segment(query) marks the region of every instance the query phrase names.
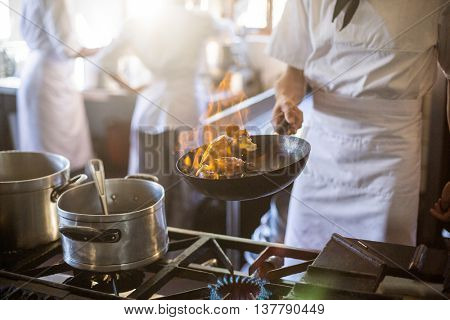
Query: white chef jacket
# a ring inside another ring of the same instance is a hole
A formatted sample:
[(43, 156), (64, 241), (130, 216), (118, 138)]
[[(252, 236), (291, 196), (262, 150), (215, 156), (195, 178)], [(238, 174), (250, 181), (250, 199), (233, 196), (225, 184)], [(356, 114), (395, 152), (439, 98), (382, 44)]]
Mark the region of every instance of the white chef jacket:
[(76, 89), (72, 81), (73, 63), (73, 58), (81, 47), (77, 40), (72, 27), (65, 0), (24, 0), (21, 22), (21, 30), (23, 37), (30, 49), (30, 53), (21, 76), (21, 85), (18, 91), (18, 114), (19, 146), (20, 150), (53, 152), (64, 156), (70, 160), (72, 169), (81, 169), (92, 156), (92, 149), (88, 125), (83, 102), (82, 96)]
[[(398, 0), (394, 1), (362, 0), (350, 24), (340, 31), (344, 14), (339, 15), (335, 22), (331, 22), (336, 1), (316, 0), (288, 0), (283, 16), (269, 46), (269, 53), (274, 57), (302, 70), (314, 93), (313, 108), (305, 114), (303, 137), (312, 144), (311, 156), (304, 172), (295, 182), (290, 203), (285, 243), (290, 245), (307, 248), (322, 249), (334, 231), (350, 237), (407, 244), (415, 244), (420, 174), (421, 97), (432, 87), (436, 76), (438, 55), (442, 67), (448, 71), (448, 1), (438, 0)], [(439, 19), (443, 24), (438, 27)]]
[(439, 58), (442, 68), (449, 74), (450, 55), (449, 42), (450, 35), (449, 30), (450, 11), (448, 7), (449, 0), (397, 0), (393, 1), (375, 0), (362, 0), (350, 24), (341, 31), (343, 13), (339, 15), (335, 22), (331, 24), (333, 11), (336, 1), (322, 0), (288, 0), (281, 20), (271, 40), (269, 51), (270, 55), (294, 67), (303, 70), (308, 83), (314, 88), (322, 87), (324, 91), (351, 97), (398, 99), (414, 99), (423, 96), (432, 86), (436, 77), (437, 63), (438, 23), (441, 19), (439, 42), (440, 51)]
[(45, 0), (24, 0), (22, 6), (22, 18), (20, 21), (21, 33), (28, 46), (32, 50), (39, 50), (47, 53), (50, 57), (61, 60), (69, 60), (71, 56), (75, 56), (81, 47), (75, 34), (73, 28), (69, 14), (66, 0), (59, 1)]

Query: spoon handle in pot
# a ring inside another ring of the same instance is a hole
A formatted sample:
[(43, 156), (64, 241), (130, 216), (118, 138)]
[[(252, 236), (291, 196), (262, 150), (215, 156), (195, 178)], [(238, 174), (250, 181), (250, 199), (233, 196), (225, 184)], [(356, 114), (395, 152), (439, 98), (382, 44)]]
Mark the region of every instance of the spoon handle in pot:
[(106, 192), (105, 177), (104, 168), (102, 160), (98, 159), (93, 159), (91, 160), (90, 161), (90, 168), (94, 181), (102, 206), (103, 212), (106, 215), (108, 215)]

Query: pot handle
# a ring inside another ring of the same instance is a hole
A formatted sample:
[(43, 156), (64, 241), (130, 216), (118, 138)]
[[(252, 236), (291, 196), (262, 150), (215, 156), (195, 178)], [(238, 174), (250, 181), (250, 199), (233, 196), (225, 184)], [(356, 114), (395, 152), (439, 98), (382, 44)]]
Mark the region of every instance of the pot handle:
[(87, 181), (87, 176), (84, 174), (80, 174), (70, 179), (69, 180), (65, 185), (58, 187), (53, 190), (51, 194), (51, 200), (52, 202), (56, 202), (61, 194), (67, 190), (68, 190), (83, 183), (86, 179)]
[(147, 180), (152, 181), (158, 183), (159, 181), (159, 179), (155, 176), (150, 174), (138, 173), (136, 174), (128, 175), (124, 178), (127, 179), (136, 179)]
[(101, 230), (89, 227), (84, 227), (78, 226), (76, 227), (60, 227), (59, 230), (61, 234), (70, 239), (76, 241), (86, 242), (105, 243), (115, 243), (119, 241), (121, 237), (121, 231), (118, 229), (111, 229)]

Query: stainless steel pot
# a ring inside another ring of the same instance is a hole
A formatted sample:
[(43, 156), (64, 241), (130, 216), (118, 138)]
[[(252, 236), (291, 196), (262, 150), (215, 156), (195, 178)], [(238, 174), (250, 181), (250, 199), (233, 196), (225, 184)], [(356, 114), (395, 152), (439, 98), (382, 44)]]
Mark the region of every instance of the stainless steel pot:
[(69, 190), (62, 194), (57, 203), (63, 251), (64, 261), (75, 268), (99, 272), (109, 272), (136, 268), (153, 262), (159, 259), (167, 252), (168, 244), (168, 235), (164, 207), (164, 188), (156, 182), (157, 178), (147, 175), (138, 175), (130, 177), (106, 180), (106, 190), (109, 215), (103, 215), (99, 199), (93, 182), (87, 183)]
[(69, 160), (59, 155), (48, 153), (11, 151), (1, 151), (0, 156), (0, 251), (9, 251), (32, 248), (36, 246), (54, 241), (59, 238), (58, 227), (58, 219), (55, 202), (58, 194), (71, 186), (82, 182), (87, 176), (81, 175), (69, 181), (70, 165)]

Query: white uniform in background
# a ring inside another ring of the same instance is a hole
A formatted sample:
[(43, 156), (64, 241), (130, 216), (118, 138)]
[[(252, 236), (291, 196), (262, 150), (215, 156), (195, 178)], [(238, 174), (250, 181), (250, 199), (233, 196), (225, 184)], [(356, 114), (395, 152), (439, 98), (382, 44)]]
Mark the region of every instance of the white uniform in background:
[(204, 55), (206, 40), (218, 32), (213, 18), (207, 13), (187, 10), (181, 5), (165, 5), (156, 9), (151, 17), (130, 22), (125, 26), (121, 34), (104, 52), (101, 59), (101, 65), (110, 72), (116, 73), (118, 59), (127, 54), (135, 54), (151, 72), (152, 78), (151, 85), (138, 96), (131, 124), (131, 138), (129, 168), (129, 173), (136, 173), (139, 168), (139, 130), (150, 128), (153, 133), (160, 133), (166, 130), (171, 130), (184, 126), (197, 127), (199, 123), (199, 118), (205, 113), (209, 97), (199, 73), (202, 59)]
[[(446, 0), (365, 0), (361, 2), (350, 24), (340, 32), (343, 14), (333, 23), (331, 22), (335, 1), (321, 0), (288, 0), (282, 19), (272, 39), (269, 51), (272, 56), (304, 71), (305, 78), (314, 91), (312, 110), (306, 114), (303, 126), (303, 136), (313, 146), (306, 169), (295, 182), (290, 203), (285, 241), (288, 245), (305, 248), (322, 249), (334, 231), (350, 237), (415, 245), (421, 168), (421, 116), (422, 98), (435, 82), (437, 67), (438, 20), (442, 16)], [(448, 65), (449, 53), (448, 49), (440, 56), (448, 62), (441, 61), (441, 66)], [(444, 31), (440, 38), (449, 39), (449, 31)]]
[(89, 130), (81, 93), (77, 91), (72, 82), (73, 62), (72, 57), (81, 47), (75, 38), (64, 0), (24, 0), (21, 22), (22, 35), (31, 51), (21, 77), (22, 81), (18, 93), (18, 112), (19, 146), (20, 150), (53, 152), (65, 156), (70, 160), (72, 169), (81, 169), (92, 156), (92, 150)]

